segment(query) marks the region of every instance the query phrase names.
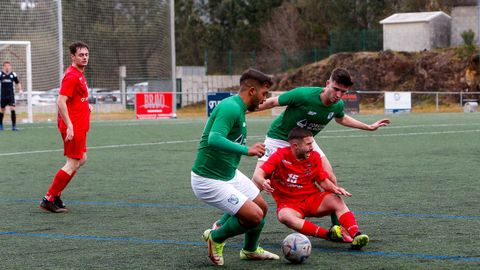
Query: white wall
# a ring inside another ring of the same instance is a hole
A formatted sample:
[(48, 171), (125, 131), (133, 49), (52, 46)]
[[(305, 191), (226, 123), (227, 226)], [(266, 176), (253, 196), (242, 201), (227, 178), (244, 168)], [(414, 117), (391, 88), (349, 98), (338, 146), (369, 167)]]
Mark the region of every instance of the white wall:
[(384, 44), (383, 48), (384, 50), (403, 51), (420, 51), (426, 49), (430, 49), (431, 47), (430, 33), (429, 26), (427, 22), (418, 22), (414, 23), (408, 23), (388, 24), (384, 24), (383, 43)]

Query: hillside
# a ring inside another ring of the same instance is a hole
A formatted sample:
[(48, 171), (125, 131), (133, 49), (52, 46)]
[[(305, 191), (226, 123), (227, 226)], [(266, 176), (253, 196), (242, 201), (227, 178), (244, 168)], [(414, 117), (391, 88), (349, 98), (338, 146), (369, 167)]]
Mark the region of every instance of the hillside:
[[(343, 67), (349, 70), (355, 82), (354, 90), (381, 91), (452, 91), (456, 92), (466, 89), (465, 71), (471, 60), (460, 55), (460, 49), (456, 48), (438, 50), (413, 53), (388, 51), (376, 52), (341, 53), (333, 55), (326, 59), (285, 73), (274, 76), (275, 84), (272, 91), (285, 91), (302, 85), (315, 86), (323, 86), (331, 71), (336, 67)], [(477, 62), (476, 71), (479, 68)]]

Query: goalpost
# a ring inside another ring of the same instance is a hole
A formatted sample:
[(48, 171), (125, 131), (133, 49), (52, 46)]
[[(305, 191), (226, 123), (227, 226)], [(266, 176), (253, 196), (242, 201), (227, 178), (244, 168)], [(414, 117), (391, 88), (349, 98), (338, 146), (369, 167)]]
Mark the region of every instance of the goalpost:
[[(31, 50), (31, 41), (0, 41), (0, 55), (4, 54), (6, 55), (8, 51), (10, 46), (14, 45), (25, 46), (25, 57), (26, 79), (27, 105), (28, 123), (33, 123), (32, 99), (32, 73)], [(16, 67), (15, 61), (11, 60), (15, 71), (15, 65)], [(8, 59), (1, 59), (2, 62)]]

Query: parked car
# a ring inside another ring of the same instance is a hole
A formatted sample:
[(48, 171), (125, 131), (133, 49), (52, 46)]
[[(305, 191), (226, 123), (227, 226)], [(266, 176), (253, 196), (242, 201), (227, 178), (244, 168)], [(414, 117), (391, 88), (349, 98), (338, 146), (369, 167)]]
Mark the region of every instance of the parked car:
[(126, 103), (126, 107), (129, 108), (134, 108), (135, 104), (135, 93), (140, 92), (148, 92), (148, 82), (139, 82), (141, 83), (137, 83), (128, 87), (127, 86)]
[[(57, 97), (58, 96), (48, 91), (32, 91), (31, 94), (31, 102), (33, 106), (39, 106), (52, 105), (56, 104)], [(15, 96), (16, 104), (19, 105), (27, 105), (28, 99), (28, 94), (26, 91), (21, 94), (16, 94)]]
[(119, 90), (115, 91), (107, 90), (104, 89), (96, 91), (96, 97), (98, 102), (101, 103), (115, 103), (120, 101), (120, 92)]

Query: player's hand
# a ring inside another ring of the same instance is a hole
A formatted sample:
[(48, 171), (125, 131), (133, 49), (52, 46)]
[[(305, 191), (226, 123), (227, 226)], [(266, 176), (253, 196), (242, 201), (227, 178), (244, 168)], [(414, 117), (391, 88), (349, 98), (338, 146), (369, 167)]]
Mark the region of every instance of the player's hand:
[(265, 151), (265, 145), (262, 143), (254, 143), (248, 150), (248, 156), (256, 156), (261, 157), (264, 155)]
[(93, 110), (93, 106), (90, 104), (88, 104), (89, 107), (89, 111), (92, 112)]
[(69, 141), (73, 139), (74, 135), (73, 125), (71, 124), (67, 126), (67, 128), (65, 142)]
[(344, 189), (345, 188), (334, 186), (336, 187), (332, 188), (332, 192), (336, 194), (337, 195), (342, 195), (350, 197), (353, 195)]
[(370, 125), (370, 130), (373, 131), (374, 131), (381, 127), (389, 125), (392, 122), (388, 119), (382, 119)]
[(263, 191), (264, 191), (269, 194), (273, 192), (275, 190), (271, 187), (270, 183), (271, 185), (271, 180), (267, 179), (262, 183), (262, 185), (261, 186)]

